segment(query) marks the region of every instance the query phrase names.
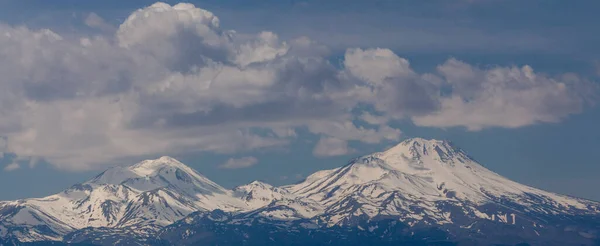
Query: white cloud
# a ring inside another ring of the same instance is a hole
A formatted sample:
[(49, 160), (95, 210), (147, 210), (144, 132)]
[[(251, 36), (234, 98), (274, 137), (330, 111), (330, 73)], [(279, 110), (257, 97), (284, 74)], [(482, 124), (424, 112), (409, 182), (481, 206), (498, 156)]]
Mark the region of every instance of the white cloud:
[(274, 127), (271, 129), (276, 136), (284, 138), (287, 137), (297, 137), (297, 133), (296, 133), (295, 129), (289, 127), (283, 128)]
[(374, 125), (383, 125), (387, 123), (390, 119), (388, 117), (384, 116), (382, 116), (374, 115), (368, 112), (363, 112), (361, 116), (359, 118), (367, 123)]
[[(8, 137), (7, 150), (21, 156), (42, 158), (62, 168), (77, 170), (95, 168), (99, 164), (116, 161), (124, 158), (175, 152), (204, 151), (227, 153), (284, 145), (295, 135), (294, 128), (305, 124), (304, 120), (324, 120), (325, 115), (339, 116), (350, 100), (335, 102), (336, 91), (344, 92), (346, 86), (337, 77), (339, 72), (322, 57), (288, 53), (288, 49), (297, 45), (302, 49), (310, 49), (311, 42), (304, 39), (287, 44), (279, 41), (275, 34), (263, 32), (256, 35), (235, 35), (232, 31), (220, 30), (218, 18), (211, 13), (188, 4), (168, 5), (159, 3), (135, 12), (118, 29), (115, 42), (109, 37), (98, 37), (73, 40), (63, 38), (48, 30), (37, 31), (1, 25), (2, 32), (0, 53), (12, 59), (1, 60), (3, 76), (0, 81), (3, 118), (0, 122), (0, 134)], [(277, 136), (269, 137), (253, 132), (253, 128), (273, 129)], [(330, 104), (319, 111), (311, 110), (321, 102)]]
[(398, 57), (389, 50), (375, 49), (361, 50), (357, 49), (346, 52), (346, 69), (354, 76), (370, 83), (375, 95), (371, 102), (383, 117), (376, 118), (366, 113), (360, 118), (369, 123), (391, 118), (397, 119), (410, 118), (416, 125), (436, 127), (465, 127), (469, 130), (479, 130), (489, 127), (515, 128), (545, 122), (557, 122), (569, 115), (581, 112), (586, 103), (592, 101), (598, 92), (598, 86), (572, 74), (567, 74), (555, 78), (544, 74), (535, 73), (530, 66), (516, 67), (495, 67), (487, 69), (481, 69), (452, 58), (437, 67), (437, 74), (417, 74), (410, 69), (408, 62)]
[(84, 21), (85, 24), (90, 27), (99, 29), (102, 31), (107, 32), (111, 32), (117, 29), (113, 26), (109, 24), (101, 17), (95, 13), (93, 13), (93, 12), (88, 14)]
[[(586, 93), (597, 90), (593, 85), (574, 76), (564, 76), (560, 78), (553, 78), (543, 74), (536, 74), (530, 66), (516, 67), (496, 67), (485, 70), (477, 68), (451, 58), (444, 64), (437, 68), (452, 88), (452, 95), (440, 98), (440, 108), (430, 114), (413, 117), (413, 121), (418, 125), (425, 126), (446, 127), (463, 126), (470, 130), (480, 130), (487, 127), (499, 127), (514, 128), (530, 125), (541, 122), (557, 122), (569, 115), (581, 112), (585, 103), (588, 98)], [(592, 86), (588, 88), (582, 88), (578, 86)]]
[(398, 141), (401, 133), (400, 130), (392, 128), (386, 125), (381, 126), (376, 129), (361, 127), (363, 126), (358, 127), (350, 121), (340, 122), (331, 121), (333, 122), (320, 122), (313, 124), (309, 124), (309, 129), (312, 133), (319, 134), (323, 134), (328, 136), (332, 136), (344, 141), (353, 140), (360, 141), (366, 143), (378, 143), (385, 140)]
[[(38, 160), (45, 160), (60, 168), (72, 170), (103, 168), (103, 164), (151, 155), (166, 155), (202, 151), (222, 153), (236, 153), (283, 146), (298, 137), (297, 128), (305, 128), (311, 133), (322, 137), (315, 149), (315, 154), (322, 156), (349, 153), (348, 140), (371, 144), (398, 140), (402, 131), (388, 125), (391, 120), (411, 119), (419, 125), (440, 127), (465, 126), (472, 130), (488, 127), (515, 127), (543, 122), (553, 122), (581, 110), (584, 101), (581, 87), (587, 81), (573, 77), (557, 79), (535, 73), (529, 68), (498, 68), (483, 70), (451, 59), (433, 73), (420, 74), (412, 70), (408, 61), (386, 49), (351, 49), (347, 52), (341, 69), (328, 62), (328, 49), (305, 37), (283, 41), (274, 33), (245, 34), (223, 29), (216, 15), (188, 4), (157, 4), (135, 11), (113, 32), (97, 36), (73, 39), (71, 35), (62, 36), (49, 30), (31, 30), (24, 27), (0, 26), (0, 135), (6, 143), (2, 152), (11, 152), (35, 165)], [(351, 113), (361, 105), (371, 106), (372, 112), (359, 115)], [(452, 94), (442, 95), (443, 87), (452, 87)], [(354, 124), (358, 119), (370, 123), (368, 127)], [(98, 25), (100, 20), (92, 17), (87, 25)]]
[(218, 166), (221, 168), (228, 169), (234, 169), (247, 168), (255, 165), (258, 163), (258, 159), (254, 157), (250, 156), (248, 157), (244, 157), (236, 159), (237, 158), (231, 158), (229, 159), (224, 163)]
[(360, 49), (350, 49), (345, 53), (344, 66), (348, 71), (359, 78), (376, 85), (383, 83), (386, 79), (400, 77), (406, 77), (413, 76), (414, 74), (407, 59), (399, 57), (389, 49), (376, 48), (378, 49), (368, 49), (364, 50)]
[(326, 138), (321, 138), (314, 148), (313, 151), (313, 155), (320, 157), (327, 157), (345, 155), (350, 153), (354, 151), (353, 149), (349, 148), (346, 141), (335, 138), (325, 137)]
[(20, 165), (17, 163), (14, 162), (4, 167), (4, 171), (8, 172), (16, 170), (20, 168)]
[(437, 100), (441, 81), (436, 76), (429, 74), (425, 74), (421, 75), (413, 71), (408, 61), (399, 57), (389, 49), (349, 49), (345, 55), (345, 68), (350, 74), (356, 78), (367, 82), (371, 88), (372, 94), (364, 100), (375, 107), (376, 110), (387, 114), (393, 118), (400, 119), (412, 115), (426, 114), (436, 109), (438, 103)]

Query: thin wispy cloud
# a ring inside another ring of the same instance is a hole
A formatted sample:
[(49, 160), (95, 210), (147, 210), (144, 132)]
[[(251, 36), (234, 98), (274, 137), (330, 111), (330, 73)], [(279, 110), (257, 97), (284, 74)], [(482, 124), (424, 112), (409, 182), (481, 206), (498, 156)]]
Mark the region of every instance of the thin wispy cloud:
[(20, 168), (20, 165), (17, 163), (13, 162), (13, 163), (6, 165), (3, 169), (4, 171), (9, 172), (14, 171)]
[(258, 163), (258, 159), (254, 157), (250, 156), (249, 157), (235, 158), (231, 158), (229, 159), (224, 163), (220, 165), (219, 164), (219, 168), (228, 169), (238, 169), (247, 168), (255, 165)]
[(99, 29), (100, 30), (106, 32), (112, 32), (116, 30), (116, 27), (113, 26), (108, 23), (101, 17), (95, 13), (91, 11), (87, 16), (84, 21), (85, 24), (90, 27)]
[(313, 154), (318, 157), (327, 157), (345, 155), (353, 152), (354, 150), (348, 147), (347, 141), (342, 140), (334, 138), (321, 138), (314, 148)]

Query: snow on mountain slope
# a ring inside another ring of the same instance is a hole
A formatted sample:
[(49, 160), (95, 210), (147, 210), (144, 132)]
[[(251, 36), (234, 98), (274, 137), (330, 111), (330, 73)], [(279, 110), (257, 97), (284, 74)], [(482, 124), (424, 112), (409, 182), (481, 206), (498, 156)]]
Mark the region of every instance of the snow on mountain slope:
[(255, 210), (247, 214), (250, 216), (259, 215), (266, 217), (278, 219), (291, 219), (310, 218), (322, 212), (322, 205), (310, 199), (301, 198), (291, 193), (285, 189), (271, 186), (271, 185), (258, 181), (255, 181), (246, 185), (236, 187), (234, 191), (238, 197), (239, 197), (247, 204), (249, 209)]
[(235, 216), (231, 223), (247, 224), (265, 220), (269, 223), (307, 221), (320, 225), (354, 225), (386, 219), (398, 220), (409, 226), (447, 225), (453, 228), (473, 228), (477, 236), (492, 227), (486, 226), (485, 221), (516, 225), (529, 235), (552, 234), (552, 229), (545, 232), (539, 228), (559, 223), (574, 223), (570, 216), (600, 216), (600, 203), (556, 194), (526, 186), (507, 179), (483, 167), (460, 149), (445, 141), (412, 138), (385, 151), (356, 158), (343, 167), (315, 172), (299, 184), (277, 187), (258, 181), (229, 190), (222, 187), (173, 158), (167, 157), (144, 161), (129, 167), (114, 167), (84, 183), (75, 185), (60, 193), (43, 198), (0, 202), (0, 238), (14, 237), (22, 241), (59, 240), (68, 233), (74, 232), (79, 237), (90, 235), (104, 234), (109, 231), (116, 233), (125, 232), (150, 236), (152, 232), (183, 218), (191, 213), (217, 211)]
[[(505, 208), (507, 203), (529, 208), (532, 212), (549, 214), (568, 213), (599, 214), (600, 207), (598, 203), (551, 193), (523, 185), (507, 179), (483, 167), (461, 150), (449, 142), (414, 138), (405, 141), (383, 152), (360, 157), (343, 167), (318, 173), (299, 184), (285, 187), (290, 193), (319, 202), (325, 209), (325, 220), (331, 224), (343, 224), (350, 223), (358, 218), (370, 218), (385, 216), (398, 216), (410, 223), (434, 223), (441, 224), (453, 222), (453, 215), (449, 212), (448, 205), (457, 208), (463, 216), (496, 220), (514, 221), (516, 215), (505, 214), (493, 215), (480, 207), (491, 203)], [(514, 206), (508, 210), (517, 210)]]
[(43, 239), (56, 240), (66, 233), (78, 229), (88, 227), (120, 227), (136, 225), (165, 226), (195, 211), (211, 211), (215, 209), (226, 211), (239, 211), (247, 207), (241, 200), (233, 196), (233, 192), (220, 186), (171, 157), (162, 157), (156, 160), (147, 160), (129, 167), (114, 167), (102, 173), (91, 180), (74, 186), (60, 193), (43, 198), (0, 203), (0, 225), (4, 228), (21, 228), (12, 232), (4, 233), (13, 235), (23, 241), (33, 241)]
[(234, 188), (234, 192), (235, 192), (237, 196), (244, 200), (247, 205), (252, 208), (258, 208), (267, 205), (276, 200), (282, 200), (286, 198), (290, 198), (292, 195), (286, 190), (272, 186), (272, 185), (259, 181), (253, 181), (251, 183)]

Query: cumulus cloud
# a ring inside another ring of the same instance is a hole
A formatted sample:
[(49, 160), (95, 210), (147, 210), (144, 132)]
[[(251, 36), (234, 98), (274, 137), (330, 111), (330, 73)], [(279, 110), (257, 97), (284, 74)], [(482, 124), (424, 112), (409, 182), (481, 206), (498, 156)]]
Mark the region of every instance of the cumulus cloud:
[(318, 157), (327, 157), (345, 155), (350, 153), (354, 151), (353, 149), (349, 148), (346, 141), (331, 137), (324, 137), (326, 138), (321, 138), (314, 148), (313, 150), (313, 154)]
[[(3, 118), (0, 122), (0, 133), (8, 139), (7, 150), (18, 155), (42, 158), (62, 168), (73, 169), (90, 169), (96, 165), (126, 158), (166, 152), (206, 151), (228, 153), (285, 145), (295, 134), (294, 128), (311, 122), (352, 118), (344, 109), (352, 106), (352, 86), (339, 78), (339, 72), (321, 54), (322, 47), (317, 45), (313, 54), (298, 51), (310, 50), (313, 43), (303, 38), (289, 42), (279, 41), (276, 34), (265, 32), (254, 35), (236, 35), (234, 31), (221, 30), (218, 18), (211, 13), (188, 4), (169, 5), (159, 3), (136, 11), (119, 27), (114, 37), (97, 36), (75, 40), (64, 38), (49, 30), (30, 30), (24, 27), (0, 26), (2, 32), (0, 52), (3, 56), (1, 71), (5, 74), (0, 82)], [(261, 129), (271, 129), (276, 135), (266, 137)]]
[(374, 105), (376, 110), (387, 113), (398, 119), (413, 115), (426, 114), (435, 110), (438, 106), (438, 99), (441, 80), (434, 75), (428, 74), (419, 74), (413, 71), (409, 62), (405, 59), (398, 56), (388, 49), (379, 49), (350, 49), (346, 52), (344, 64), (347, 71), (356, 78), (367, 82), (374, 95), (366, 100), (370, 104)]
[(543, 74), (536, 74), (531, 67), (526, 65), (522, 67), (496, 67), (488, 69), (480, 69), (454, 59), (451, 59), (439, 66), (438, 70), (452, 89), (450, 96), (440, 98), (440, 108), (431, 114), (413, 117), (413, 121), (418, 125), (425, 126), (446, 127), (463, 126), (470, 130), (480, 130), (487, 127), (500, 127), (513, 128), (525, 126), (541, 122), (557, 122), (569, 115), (581, 112), (585, 104), (590, 98), (588, 92), (597, 90), (594, 85), (582, 80), (576, 76), (568, 74), (559, 78), (553, 78)]
[(247, 168), (255, 165), (258, 163), (258, 159), (254, 157), (250, 156), (248, 157), (244, 157), (236, 159), (237, 158), (231, 158), (229, 159), (224, 163), (218, 166), (221, 168), (228, 169), (236, 169)]
[(401, 77), (410, 77), (415, 74), (411, 68), (409, 62), (405, 59), (398, 56), (389, 49), (384, 49), (378, 48), (376, 49), (369, 49), (365, 50), (361, 49), (350, 49), (346, 52), (344, 62), (345, 68), (351, 73), (361, 79), (375, 85), (380, 84), (387, 80), (387, 79)]
[[(348, 140), (371, 144), (398, 140), (402, 131), (389, 125), (393, 120), (412, 119), (417, 125), (439, 127), (465, 126), (473, 131), (487, 127), (516, 127), (543, 122), (554, 122), (582, 110), (590, 83), (573, 75), (556, 78), (536, 73), (530, 68), (499, 67), (490, 69), (482, 69), (454, 60), (449, 60), (430, 73), (421, 74), (414, 71), (407, 60), (387, 49), (348, 49), (341, 69), (328, 62), (329, 50), (306, 37), (282, 41), (277, 34), (270, 32), (246, 34), (222, 28), (217, 15), (191, 5), (157, 3), (134, 12), (113, 32), (87, 37), (62, 36), (50, 30), (33, 30), (0, 24), (0, 135), (6, 144), (1, 151), (13, 153), (34, 165), (39, 160), (45, 160), (60, 168), (75, 170), (102, 168), (101, 165), (148, 155), (165, 155), (202, 151), (221, 153), (237, 153), (284, 146), (298, 137), (297, 129), (302, 128), (321, 137), (313, 153), (321, 157), (349, 153)], [(100, 27), (103, 22), (98, 16), (86, 19), (87, 25)], [(365, 105), (373, 110), (363, 112), (358, 109)], [(356, 121), (365, 121), (369, 126), (356, 125)]]
[(450, 59), (438, 66), (434, 73), (417, 74), (410, 67), (409, 62), (388, 50), (376, 49), (354, 49), (346, 52), (345, 65), (350, 74), (369, 83), (376, 96), (371, 103), (382, 116), (374, 117), (367, 112), (362, 115), (361, 119), (371, 124), (393, 118), (397, 119), (410, 118), (416, 125), (434, 127), (464, 127), (474, 131), (489, 127), (515, 128), (540, 123), (558, 122), (569, 115), (581, 112), (586, 103), (594, 103), (598, 90), (598, 86), (573, 74), (566, 74), (556, 77), (535, 73), (530, 66), (516, 67), (495, 67), (483, 69), (470, 65), (456, 59)]

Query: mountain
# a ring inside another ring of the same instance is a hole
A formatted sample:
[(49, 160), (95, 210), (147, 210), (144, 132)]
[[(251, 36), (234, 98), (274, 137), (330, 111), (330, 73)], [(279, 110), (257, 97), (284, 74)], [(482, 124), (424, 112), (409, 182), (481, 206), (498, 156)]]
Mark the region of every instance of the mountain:
[[(507, 179), (485, 168), (470, 157), (462, 150), (454, 146), (449, 142), (416, 138), (407, 140), (385, 151), (357, 158), (344, 167), (317, 173), (315, 177), (308, 177), (306, 181), (296, 185), (285, 187), (290, 192), (301, 197), (317, 201), (326, 207), (327, 222), (331, 224), (352, 224), (355, 217), (400, 216), (407, 224), (445, 224), (457, 222), (455, 216), (483, 219), (513, 224), (521, 223), (520, 207), (529, 213), (579, 215), (600, 213), (600, 207), (598, 203), (556, 194), (529, 187)], [(506, 212), (495, 211), (488, 209), (493, 205), (510, 209), (497, 208)], [(456, 207), (457, 211), (448, 211), (449, 206)]]
[(60, 193), (45, 198), (0, 202), (0, 238), (23, 242), (46, 241), (93, 244), (194, 245), (198, 244), (215, 245), (394, 245), (400, 243), (407, 245), (516, 245), (523, 242), (532, 245), (600, 245), (600, 203), (553, 193), (523, 185), (505, 178), (487, 169), (450, 142), (412, 138), (404, 141), (385, 151), (355, 158), (340, 168), (316, 172), (297, 184), (277, 187), (258, 181), (229, 190), (220, 186), (176, 160), (168, 157), (144, 161), (132, 166), (111, 168), (89, 181), (74, 186)]
[(86, 182), (75, 185), (57, 194), (38, 199), (29, 199), (0, 203), (0, 236), (17, 238), (21, 241), (61, 240), (64, 235), (75, 230), (90, 227), (131, 227), (141, 231), (152, 230), (153, 227), (161, 227), (172, 223), (195, 211), (211, 211), (215, 209), (234, 211), (245, 209), (243, 202), (233, 196), (233, 192), (218, 185), (175, 159), (168, 157), (162, 157), (155, 160), (149, 160), (127, 167), (114, 167)]

